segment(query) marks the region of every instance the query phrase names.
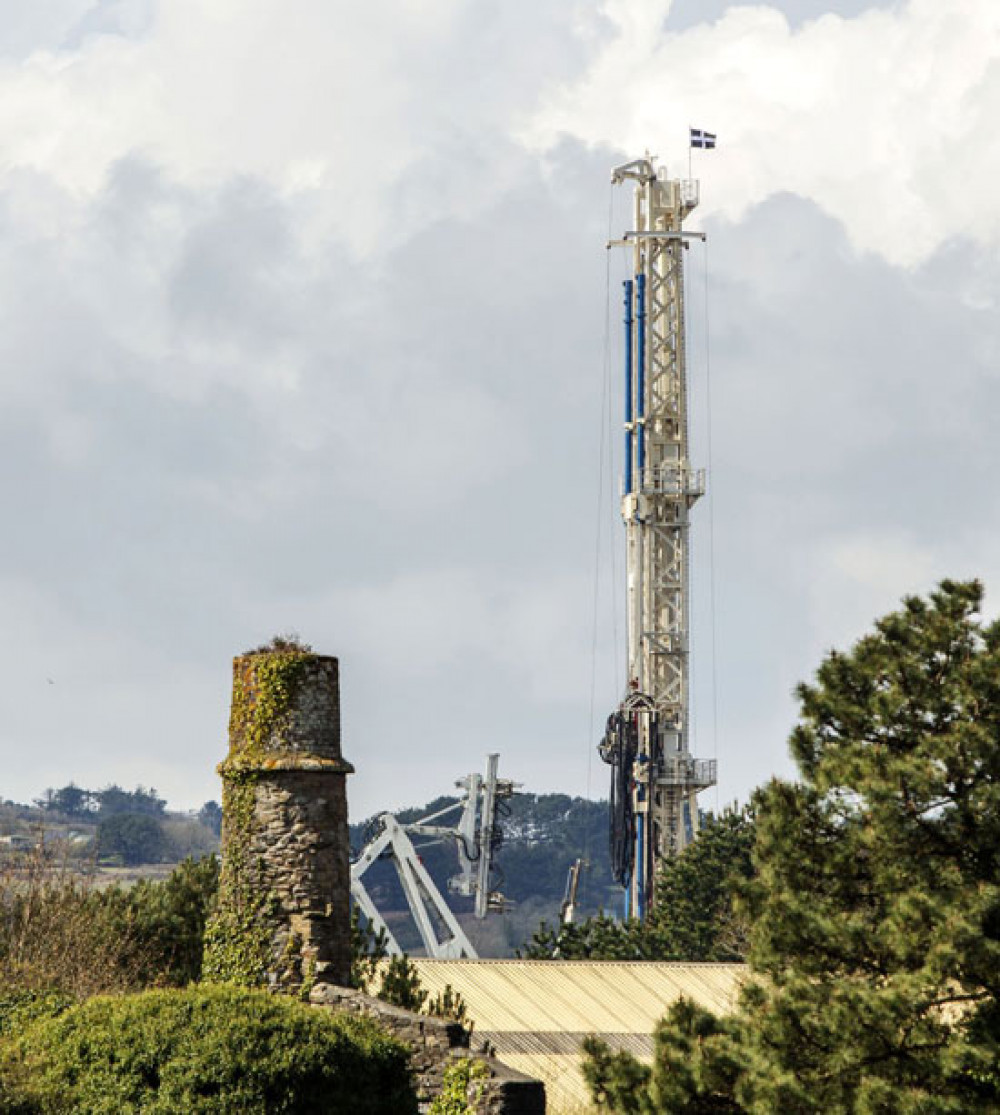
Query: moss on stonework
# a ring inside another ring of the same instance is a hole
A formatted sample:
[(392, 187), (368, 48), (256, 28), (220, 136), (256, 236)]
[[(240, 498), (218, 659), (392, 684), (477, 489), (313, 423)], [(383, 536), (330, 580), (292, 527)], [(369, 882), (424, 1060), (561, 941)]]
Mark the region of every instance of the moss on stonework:
[(249, 902), (221, 904), (206, 925), (204, 941), (203, 978), (204, 982), (228, 984), (248, 988), (266, 987), (272, 962), (271, 951), (271, 936), (268, 926), (269, 904), (247, 895)]
[(224, 775), (228, 767), (244, 767), (265, 763), (269, 743), (287, 720), (301, 682), (309, 665), (317, 660), (317, 655), (303, 648), (258, 652), (238, 660), (234, 678), (233, 695), (229, 727), (230, 753), (220, 770)]

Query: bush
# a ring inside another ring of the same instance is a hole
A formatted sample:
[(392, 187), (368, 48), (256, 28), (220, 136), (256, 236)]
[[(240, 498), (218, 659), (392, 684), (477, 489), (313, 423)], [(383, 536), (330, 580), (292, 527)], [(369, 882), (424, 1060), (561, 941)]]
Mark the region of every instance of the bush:
[(144, 986), (181, 986), (200, 980), (205, 924), (218, 892), (219, 860), (214, 856), (207, 856), (198, 860), (186, 859), (163, 881), (140, 880), (129, 889), (114, 895), (105, 891), (104, 901), (118, 907), (120, 929), (132, 945), (138, 983)]
[(0, 984), (5, 992), (58, 990), (78, 999), (99, 992), (126, 990), (137, 985), (136, 951), (125, 931), (125, 922), (107, 898), (66, 868), (52, 867), (39, 849), (17, 869), (0, 874)]
[(130, 888), (114, 887), (98, 890), (66, 868), (52, 869), (40, 851), (17, 873), (0, 874), (0, 986), (7, 991), (56, 989), (78, 999), (99, 993), (135, 991), (146, 986), (182, 986), (200, 978), (204, 925), (218, 886), (218, 861), (213, 857), (184, 861), (161, 883), (142, 880)]
[(166, 846), (166, 859), (179, 862), (192, 857), (197, 858), (218, 852), (220, 843), (218, 834), (199, 820), (191, 817), (168, 817), (160, 822)]
[(0, 1038), (10, 1036), (40, 1018), (57, 1016), (72, 1005), (75, 1000), (57, 991), (43, 991), (17, 990), (0, 993)]
[(434, 1099), (429, 1109), (429, 1115), (475, 1115), (484, 1094), (490, 1071), (483, 1062), (467, 1058), (463, 1058), (452, 1063), (444, 1071), (441, 1091)]
[(118, 1115), (129, 1112), (157, 1115), (233, 1113), (271, 1115), (349, 1111), (354, 1115), (408, 1115), (418, 1110), (408, 1067), (408, 1050), (366, 1019), (328, 1013), (282, 997), (230, 987), (199, 987), (181, 991), (157, 991), (117, 998), (94, 998), (54, 1018), (41, 1019), (20, 1031), (0, 1051), (0, 1083), (10, 1111), (33, 1115), (72, 1111), (78, 1115)]
[(422, 988), (416, 966), (405, 956), (391, 956), (382, 972), (380, 988), (377, 993), (378, 998), (397, 1007), (417, 1013), (421, 1011), (429, 994)]

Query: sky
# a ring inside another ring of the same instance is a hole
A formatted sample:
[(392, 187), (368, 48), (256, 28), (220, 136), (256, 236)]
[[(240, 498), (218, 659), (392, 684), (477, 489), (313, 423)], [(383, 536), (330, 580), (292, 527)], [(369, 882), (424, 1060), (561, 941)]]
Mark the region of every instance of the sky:
[(788, 776), (795, 685), (909, 593), (927, 593), (942, 576), (983, 579), (989, 615), (998, 611), (1000, 191), (1000, 7), (995, 0), (796, 0), (762, 5), (711, 0), (295, 0), (46, 0), (0, 0), (0, 679), (0, 797), (27, 802), (53, 786), (152, 785), (177, 809), (219, 798), (233, 655), (287, 631), (339, 658), (351, 816), (430, 801), (499, 751), (501, 773), (532, 791), (605, 796), (608, 772), (593, 749), (624, 684), (619, 463), (619, 302), (624, 260), (605, 243), (628, 227), (629, 192), (609, 185), (612, 167), (650, 151), (673, 176), (688, 177), (688, 126), (716, 132), (719, 147), (691, 158), (703, 200), (687, 225), (708, 235), (687, 254), (693, 463), (708, 469), (708, 496), (693, 509), (693, 752), (719, 760), (719, 786), (701, 797), (710, 809), (741, 799), (773, 774)]

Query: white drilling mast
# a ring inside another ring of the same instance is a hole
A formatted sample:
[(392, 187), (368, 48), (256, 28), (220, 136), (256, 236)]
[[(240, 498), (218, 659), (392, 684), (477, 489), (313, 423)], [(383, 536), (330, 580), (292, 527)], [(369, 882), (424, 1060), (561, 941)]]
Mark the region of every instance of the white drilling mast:
[(698, 832), (697, 793), (716, 783), (716, 761), (693, 758), (689, 750), (690, 629), (689, 512), (705, 489), (704, 470), (692, 469), (689, 458), (683, 258), (687, 240), (705, 235), (684, 230), (681, 224), (698, 203), (698, 182), (688, 179), (669, 179), (648, 155), (614, 169), (613, 184), (634, 183), (634, 227), (618, 242), (630, 248), (632, 278), (625, 280), (625, 449), (622, 512), (626, 530), (628, 672), (625, 697), (609, 721), (599, 753), (612, 766), (611, 831), (613, 871), (626, 890), (626, 917), (646, 917), (660, 859), (678, 855)]

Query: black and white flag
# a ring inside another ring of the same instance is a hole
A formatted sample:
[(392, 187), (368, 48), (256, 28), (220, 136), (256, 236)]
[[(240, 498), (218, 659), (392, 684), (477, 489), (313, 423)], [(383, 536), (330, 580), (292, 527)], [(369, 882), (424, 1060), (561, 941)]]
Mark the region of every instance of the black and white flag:
[(690, 146), (693, 148), (703, 148), (708, 149), (715, 148), (716, 144), (716, 135), (705, 131), (701, 129), (692, 128), (690, 130)]

